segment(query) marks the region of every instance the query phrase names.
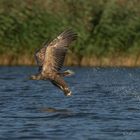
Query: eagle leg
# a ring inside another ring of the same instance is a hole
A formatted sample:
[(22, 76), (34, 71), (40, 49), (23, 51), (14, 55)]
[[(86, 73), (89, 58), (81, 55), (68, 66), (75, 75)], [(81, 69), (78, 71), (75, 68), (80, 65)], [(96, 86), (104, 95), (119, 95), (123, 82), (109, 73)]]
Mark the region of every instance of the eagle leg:
[(71, 96), (72, 94), (72, 93), (69, 88), (65, 81), (60, 77), (58, 77), (53, 80), (51, 80), (52, 84), (54, 85), (63, 91), (65, 96)]

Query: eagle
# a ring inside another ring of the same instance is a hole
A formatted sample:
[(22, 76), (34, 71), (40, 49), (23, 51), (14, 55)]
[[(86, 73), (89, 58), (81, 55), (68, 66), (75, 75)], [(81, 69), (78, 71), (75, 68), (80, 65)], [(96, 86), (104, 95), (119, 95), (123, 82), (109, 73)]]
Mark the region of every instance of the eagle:
[(51, 81), (51, 83), (63, 91), (65, 96), (71, 96), (72, 94), (72, 93), (68, 85), (64, 79), (65, 76), (70, 76), (74, 73), (73, 72), (69, 70), (65, 71), (61, 71), (64, 61), (66, 54), (69, 48), (69, 46), (73, 41), (77, 39), (77, 34), (71, 29), (66, 29), (66, 30), (57, 36), (54, 40), (49, 43), (44, 44), (43, 47), (35, 52), (35, 56), (36, 62), (39, 68), (38, 73), (34, 75), (31, 76), (30, 79), (35, 80), (47, 80)]

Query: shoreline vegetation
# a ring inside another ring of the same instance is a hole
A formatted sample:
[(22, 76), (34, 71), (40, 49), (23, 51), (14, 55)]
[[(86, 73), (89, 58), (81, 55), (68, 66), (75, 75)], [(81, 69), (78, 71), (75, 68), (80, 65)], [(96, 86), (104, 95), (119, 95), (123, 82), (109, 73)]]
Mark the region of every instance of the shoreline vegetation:
[(39, 0), (38, 1), (32, 0), (26, 0), (22, 1), (16, 0), (0, 0), (0, 65), (35, 65), (34, 55), (34, 51), (41, 47), (44, 41), (50, 41), (67, 28), (71, 28), (78, 33), (78, 40), (70, 47), (70, 51), (66, 58), (65, 65), (70, 66), (109, 66), (113, 67), (120, 66), (132, 67), (136, 67), (140, 66), (140, 0), (91, 0), (87, 1), (83, 0)]
[[(140, 65), (140, 55), (139, 57), (135, 56), (118, 56), (106, 57), (102, 57), (98, 58), (97, 56), (89, 57), (84, 57), (80, 59), (76, 56), (74, 55), (70, 55), (68, 54), (64, 63), (65, 66), (85, 66), (93, 67), (91, 66), (100, 67), (139, 67)], [(20, 56), (9, 56), (1, 55), (0, 58), (0, 66), (33, 66), (37, 65), (33, 56), (26, 55)]]

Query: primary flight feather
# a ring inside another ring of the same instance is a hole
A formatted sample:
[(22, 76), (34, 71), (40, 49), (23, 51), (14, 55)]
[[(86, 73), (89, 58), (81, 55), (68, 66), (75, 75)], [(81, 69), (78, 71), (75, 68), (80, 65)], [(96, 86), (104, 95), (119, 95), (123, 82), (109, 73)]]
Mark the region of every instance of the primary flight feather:
[(66, 82), (65, 82), (63, 77), (72, 74), (71, 71), (66, 71), (62, 72), (60, 71), (63, 65), (64, 61), (69, 45), (77, 38), (77, 34), (70, 29), (68, 29), (63, 32), (56, 38), (51, 42), (50, 43), (45, 45), (39, 50), (35, 53), (35, 56), (37, 64), (39, 67), (39, 73), (38, 73), (35, 75), (31, 76), (31, 79), (36, 80), (44, 80), (48, 79), (49, 80), (56, 86), (62, 90), (66, 96), (70, 96), (72, 93), (69, 88)]

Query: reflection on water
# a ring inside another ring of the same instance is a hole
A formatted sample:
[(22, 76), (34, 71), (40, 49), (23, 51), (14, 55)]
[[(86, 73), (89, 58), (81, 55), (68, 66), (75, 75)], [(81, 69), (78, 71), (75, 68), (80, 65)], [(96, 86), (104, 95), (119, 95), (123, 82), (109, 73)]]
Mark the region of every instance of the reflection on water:
[(69, 97), (64, 96), (62, 92), (56, 88), (48, 81), (38, 81), (28, 80), (29, 75), (34, 73), (38, 70), (33, 67), (1, 67), (0, 70), (0, 139), (28, 140), (59, 140), (57, 139), (66, 140), (111, 140), (139, 140), (140, 132), (140, 85), (139, 87), (140, 79), (140, 68), (78, 68), (74, 67), (70, 68), (77, 74), (72, 77), (66, 78), (73, 92), (73, 96)]
[(51, 113), (52, 112), (57, 113), (68, 114), (72, 114), (73, 112), (67, 109), (58, 109), (50, 107), (44, 107), (46, 108), (42, 108), (41, 111), (44, 112), (50, 112)]

